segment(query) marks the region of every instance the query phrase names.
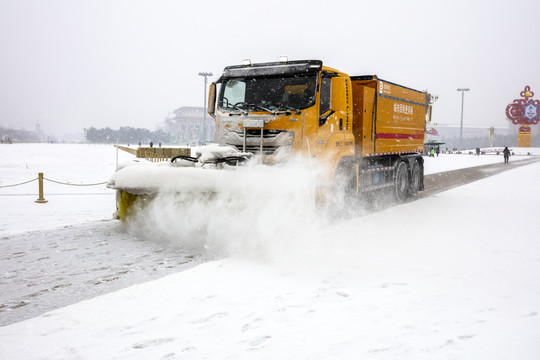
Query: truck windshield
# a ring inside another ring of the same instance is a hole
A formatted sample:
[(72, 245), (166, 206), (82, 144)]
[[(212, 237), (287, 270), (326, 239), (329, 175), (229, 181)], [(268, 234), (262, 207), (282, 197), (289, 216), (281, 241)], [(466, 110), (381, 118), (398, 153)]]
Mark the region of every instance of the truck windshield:
[(228, 110), (255, 110), (260, 111), (299, 110), (307, 108), (314, 105), (316, 97), (316, 88), (317, 78), (315, 74), (310, 74), (306, 75), (299, 75), (284, 77), (256, 77), (234, 78), (224, 79), (222, 84), (218, 101), (218, 105), (221, 109)]

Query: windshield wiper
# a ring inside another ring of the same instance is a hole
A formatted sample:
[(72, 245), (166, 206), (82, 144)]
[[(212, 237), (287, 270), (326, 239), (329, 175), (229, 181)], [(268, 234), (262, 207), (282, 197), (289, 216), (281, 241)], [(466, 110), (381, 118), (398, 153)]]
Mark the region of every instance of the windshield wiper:
[(288, 115), (290, 115), (291, 111), (297, 113), (295, 114), (299, 114), (302, 112), (298, 109), (281, 103), (275, 105), (271, 103), (270, 107), (276, 107), (276, 109), (271, 109), (264, 106), (258, 104), (241, 102), (232, 105), (232, 111), (237, 110), (241, 113), (232, 113), (234, 112), (229, 113), (229, 116), (238, 115), (248, 115), (249, 111), (245, 109), (247, 108), (258, 109), (263, 111), (267, 111), (273, 115), (276, 115), (283, 112)]
[(288, 110), (290, 110), (296, 112), (296, 114), (300, 114), (302, 112), (298, 109), (284, 104), (279, 104), (279, 106), (284, 108)]
[[(249, 112), (246, 108), (258, 109), (264, 111), (270, 112), (270, 113), (275, 115), (277, 111), (269, 109), (263, 106), (258, 104), (241, 102), (240, 103), (234, 104), (231, 109), (235, 110), (236, 109), (240, 111), (242, 115), (246, 115), (250, 113)], [(235, 115), (239, 114), (230, 113), (229, 116)]]
[(256, 104), (252, 104), (250, 103), (245, 105), (250, 106), (263, 110), (264, 111), (265, 111), (269, 112), (273, 114), (275, 113), (275, 111), (267, 108), (261, 105)]
[[(232, 110), (229, 114), (229, 116), (240, 115), (244, 115), (244, 116), (249, 114), (249, 112), (248, 111), (243, 109), (238, 106), (240, 104), (246, 104), (244, 103), (239, 103), (232, 105)], [(231, 112), (235, 110), (235, 109), (239, 111), (240, 112), (240, 114)]]

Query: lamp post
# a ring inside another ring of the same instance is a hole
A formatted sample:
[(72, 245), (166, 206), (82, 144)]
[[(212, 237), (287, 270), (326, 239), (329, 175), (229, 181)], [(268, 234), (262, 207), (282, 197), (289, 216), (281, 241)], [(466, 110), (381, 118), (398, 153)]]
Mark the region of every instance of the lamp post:
[(203, 124), (203, 141), (206, 142), (207, 138), (207, 134), (206, 127), (207, 129), (206, 122), (206, 109), (207, 103), (206, 105), (207, 99), (206, 101), (207, 91), (207, 78), (208, 76), (212, 76), (214, 75), (210, 72), (199, 72), (199, 76), (203, 76), (204, 78), (204, 103)]
[(460, 147), (462, 147), (463, 143), (462, 139), (463, 135), (463, 118), (464, 100), (464, 92), (466, 91), (470, 91), (470, 89), (468, 88), (458, 88), (457, 91), (461, 91), (462, 95), (461, 117), (460, 134)]

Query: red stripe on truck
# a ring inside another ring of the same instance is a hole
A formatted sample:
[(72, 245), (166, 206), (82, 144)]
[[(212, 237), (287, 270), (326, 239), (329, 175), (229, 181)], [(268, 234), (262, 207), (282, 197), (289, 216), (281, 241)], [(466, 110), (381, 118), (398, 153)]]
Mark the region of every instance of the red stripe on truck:
[(413, 134), (393, 133), (377, 133), (376, 136), (377, 139), (424, 139), (424, 132), (417, 134)]

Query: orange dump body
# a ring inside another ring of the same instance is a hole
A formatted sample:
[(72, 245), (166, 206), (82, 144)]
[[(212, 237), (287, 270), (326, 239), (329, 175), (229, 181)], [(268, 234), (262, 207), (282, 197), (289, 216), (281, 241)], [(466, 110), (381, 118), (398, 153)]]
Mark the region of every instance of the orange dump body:
[(353, 132), (355, 139), (355, 152), (357, 156), (367, 157), (376, 155), (403, 154), (423, 151), (425, 130), (427, 102), (426, 93), (422, 92), (379, 79), (375, 76), (362, 76), (360, 77), (351, 77), (353, 104)]

